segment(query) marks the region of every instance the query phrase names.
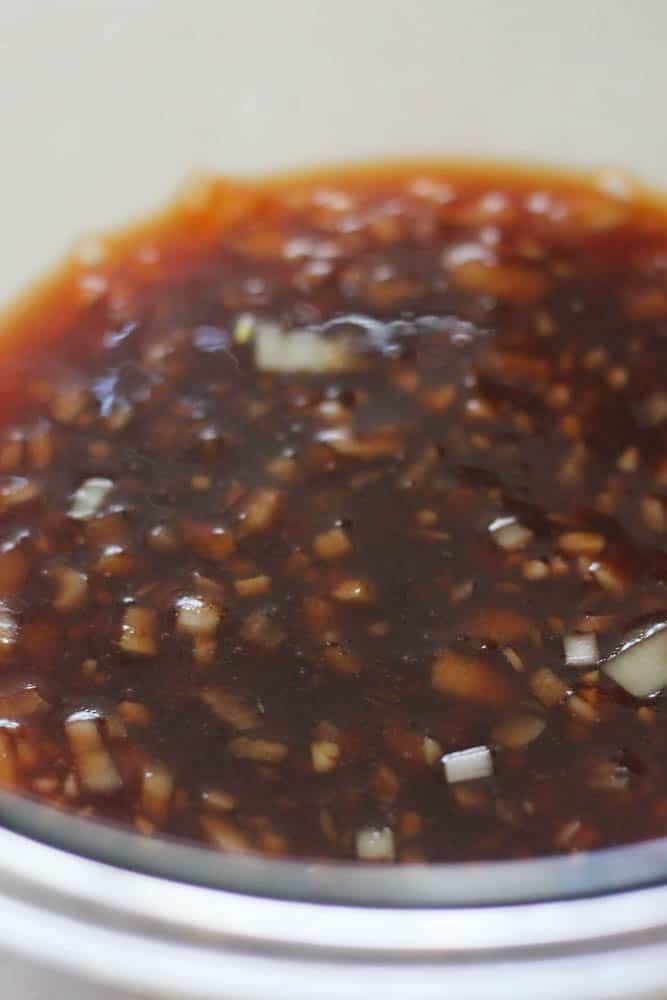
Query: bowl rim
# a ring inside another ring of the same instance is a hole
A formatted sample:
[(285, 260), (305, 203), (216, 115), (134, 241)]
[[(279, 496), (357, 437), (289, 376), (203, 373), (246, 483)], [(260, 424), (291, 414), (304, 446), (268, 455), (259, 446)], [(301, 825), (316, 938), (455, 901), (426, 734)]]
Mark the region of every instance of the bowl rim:
[[(64, 858), (88, 863), (79, 869), (84, 875), (91, 872), (106, 892), (111, 884), (108, 874), (124, 872), (172, 886), (172, 900), (185, 890), (226, 892), (266, 901), (316, 904), (327, 906), (395, 909), (401, 911), (502, 909), (530, 904), (578, 901), (664, 885), (667, 901), (667, 837), (621, 847), (605, 848), (573, 855), (509, 861), (418, 864), (386, 867), (360, 863), (276, 860), (255, 856), (223, 855), (204, 847), (182, 843), (160, 836), (146, 838), (114, 826), (72, 816), (17, 795), (0, 792), (0, 847), (0, 874), (11, 876), (24, 869), (19, 857), (30, 858), (35, 878), (46, 882), (49, 863), (63, 864)], [(477, 171), (481, 176), (526, 176), (568, 184), (592, 186), (599, 171), (542, 166), (520, 159), (428, 157), (385, 159), (383, 168), (389, 172), (422, 169)], [(157, 233), (177, 219), (192, 196), (192, 182), (164, 207), (131, 226), (121, 226), (109, 236), (121, 251), (125, 241), (131, 243), (140, 231)], [(29, 303), (41, 310), (49, 295), (67, 280), (67, 262), (32, 289), (0, 309), (0, 334), (17, 322)], [(327, 168), (308, 167), (295, 171), (272, 172), (269, 177), (278, 184), (295, 185), (344, 172), (330, 164)], [(635, 197), (667, 208), (664, 194), (633, 180)], [(346, 169), (354, 175), (378, 169), (378, 161), (363, 159), (346, 163)], [(219, 184), (213, 176), (195, 179), (195, 187)], [(252, 184), (258, 177), (235, 177)]]
[[(257, 855), (221, 854), (205, 846), (182, 842), (162, 836), (145, 837), (106, 822), (73, 816), (20, 795), (0, 793), (0, 841), (9, 831), (20, 836), (25, 854), (28, 839), (37, 868), (42, 862), (45, 847), (90, 862), (192, 888), (221, 890), (265, 899), (355, 907), (414, 908), (493, 908), (598, 897), (667, 883), (667, 837), (627, 845), (572, 854), (504, 861), (391, 865), (315, 860), (272, 859)], [(0, 851), (0, 870), (12, 867), (17, 851), (11, 842), (4, 856)]]

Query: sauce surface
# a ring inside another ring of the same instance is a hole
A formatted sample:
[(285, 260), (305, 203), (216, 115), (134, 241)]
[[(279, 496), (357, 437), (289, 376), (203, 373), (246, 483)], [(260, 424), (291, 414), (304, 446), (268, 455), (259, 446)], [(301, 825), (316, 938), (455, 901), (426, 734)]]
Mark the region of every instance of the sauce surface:
[(117, 253), (90, 243), (65, 281), (3, 336), (0, 374), (0, 782), (62, 808), (230, 851), (377, 861), (437, 861), (528, 857), (635, 841), (667, 833), (667, 549), (667, 215), (657, 204), (571, 179), (432, 167), (338, 174), (275, 184), (216, 182), (172, 225), (138, 234)]

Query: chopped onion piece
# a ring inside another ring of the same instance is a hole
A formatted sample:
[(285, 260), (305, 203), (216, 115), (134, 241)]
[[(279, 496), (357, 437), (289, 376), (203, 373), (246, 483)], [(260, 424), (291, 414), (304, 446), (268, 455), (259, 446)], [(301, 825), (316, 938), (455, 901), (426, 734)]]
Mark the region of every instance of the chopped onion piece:
[(393, 861), (395, 857), (394, 835), (390, 828), (386, 827), (381, 829), (373, 828), (365, 828), (359, 831), (356, 836), (356, 849), (358, 858), (363, 861)]
[(207, 789), (202, 791), (201, 796), (203, 807), (218, 812), (233, 812), (237, 807), (237, 800), (231, 795), (223, 790), (222, 789)]
[(454, 783), (484, 778), (491, 776), (493, 772), (493, 762), (491, 752), (487, 746), (477, 746), (443, 755), (442, 759), (446, 780), (450, 783)]
[(85, 789), (93, 794), (109, 795), (118, 791), (123, 783), (111, 756), (105, 746), (95, 721), (91, 718), (82, 717), (82, 713), (77, 713), (66, 720), (65, 727), (71, 751), (79, 773), (80, 780)]
[(260, 487), (252, 492), (245, 502), (244, 508), (239, 515), (242, 535), (260, 534), (271, 530), (279, 513), (283, 498), (283, 492), (278, 489), (267, 487)]
[(110, 479), (94, 477), (84, 481), (74, 494), (72, 498), (72, 503), (68, 512), (69, 517), (79, 520), (86, 520), (94, 516), (101, 508), (108, 495), (114, 487), (114, 483)]
[(494, 726), (492, 733), (494, 741), (507, 749), (518, 750), (527, 746), (539, 738), (546, 726), (545, 720), (535, 715), (526, 713), (518, 713), (502, 720)]
[(616, 596), (622, 596), (626, 589), (628, 582), (627, 578), (620, 568), (607, 561), (596, 561), (590, 564), (589, 570), (599, 585), (609, 593)]
[(375, 592), (373, 585), (368, 581), (362, 578), (346, 578), (339, 582), (332, 592), (332, 596), (341, 603), (353, 605), (361, 605), (373, 603)]
[(493, 521), (489, 526), (489, 530), (493, 539), (498, 546), (508, 551), (514, 551), (522, 548), (530, 541), (533, 536), (533, 532), (520, 523), (513, 517), (501, 517)]
[(633, 696), (641, 698), (657, 692), (667, 685), (667, 623), (657, 623), (628, 637), (618, 652), (613, 654), (603, 667), (604, 671), (618, 684)]
[(594, 705), (589, 702), (586, 698), (573, 693), (567, 699), (565, 705), (570, 714), (577, 720), (586, 724), (595, 724), (600, 721), (600, 717)]
[(153, 656), (157, 654), (159, 646), (156, 634), (157, 630), (158, 618), (156, 611), (150, 608), (141, 607), (134, 605), (126, 609), (121, 625), (120, 647), (123, 651), (131, 655), (142, 656)]
[(594, 632), (583, 634), (572, 633), (563, 637), (565, 659), (567, 666), (588, 666), (596, 664), (599, 659), (599, 652), (597, 638)]
[(640, 511), (644, 524), (648, 529), (657, 533), (664, 533), (667, 527), (667, 515), (665, 511), (665, 507), (662, 499), (654, 496), (643, 496), (640, 501)]
[(53, 601), (53, 606), (59, 613), (66, 614), (78, 610), (86, 601), (88, 593), (88, 579), (85, 573), (70, 566), (56, 566), (51, 569), (48, 575), (53, 578), (56, 585), (56, 591)]
[(255, 317), (249, 313), (243, 313), (238, 316), (235, 325), (233, 335), (236, 342), (240, 344), (245, 344), (251, 339), (255, 330), (256, 322)]
[(69, 715), (66, 721), (67, 725), (80, 722), (98, 720), (102, 718), (100, 711), (96, 708), (92, 707), (85, 707)]
[(249, 615), (242, 625), (240, 631), (241, 637), (244, 641), (268, 651), (272, 651), (278, 648), (287, 638), (287, 634), (274, 620), (270, 614), (264, 611), (256, 611)]
[(573, 556), (596, 556), (602, 551), (606, 543), (605, 537), (596, 532), (577, 531), (572, 531), (561, 534), (558, 540), (559, 549), (566, 555)]
[(16, 618), (13, 612), (5, 605), (0, 602), (0, 662), (12, 653), (16, 646), (19, 636), (19, 626)]
[(203, 635), (209, 636), (215, 633), (221, 619), (220, 611), (208, 601), (200, 597), (186, 595), (179, 598), (176, 603), (177, 616), (176, 621), (177, 629), (179, 633), (192, 636)]
[(307, 330), (283, 331), (277, 324), (266, 322), (257, 323), (255, 338), (255, 363), (258, 370), (285, 373), (316, 373), (352, 371), (360, 368), (361, 356), (350, 348), (349, 340), (335, 339)]
[(630, 786), (631, 775), (628, 768), (612, 760), (602, 760), (594, 761), (588, 772), (586, 783), (588, 787), (600, 791), (606, 791), (615, 792), (624, 791)]
[(549, 667), (539, 668), (529, 679), (529, 685), (534, 695), (547, 707), (553, 707), (561, 703), (567, 695), (568, 691), (567, 687), (555, 673)]
[(442, 756), (442, 748), (439, 742), (435, 739), (429, 736), (425, 736), (422, 743), (423, 754), (427, 764), (432, 765), (436, 763)]
[(9, 733), (0, 731), (0, 787), (11, 787), (15, 785), (17, 780), (17, 770), (16, 753), (13, 740)]
[(241, 597), (253, 598), (267, 594), (271, 588), (271, 577), (263, 574), (247, 578), (234, 580), (234, 588), (237, 594)]
[(17, 728), (23, 720), (31, 718), (48, 710), (50, 706), (40, 695), (34, 685), (29, 684), (7, 694), (0, 695), (0, 728)]
[(657, 426), (663, 423), (667, 420), (667, 394), (663, 392), (659, 391), (654, 393), (646, 399), (641, 409), (641, 421), (644, 426), (653, 427)]
[(353, 546), (348, 536), (343, 528), (337, 527), (319, 534), (314, 537), (313, 542), (313, 546), (318, 556), (323, 559), (334, 559), (343, 557), (353, 550)]
[(201, 825), (211, 845), (215, 848), (226, 853), (241, 853), (250, 850), (250, 842), (243, 832), (233, 823), (229, 820), (208, 814), (204, 814), (201, 818)]
[(218, 687), (205, 688), (200, 693), (200, 698), (211, 710), (217, 718), (233, 728), (240, 731), (258, 728), (261, 723), (261, 717), (258, 711), (246, 700), (230, 692)]
[(335, 769), (338, 763), (340, 756), (340, 748), (336, 743), (330, 740), (319, 740), (311, 743), (311, 759), (314, 770), (319, 773), (327, 773)]
[(149, 765), (144, 769), (141, 796), (141, 807), (143, 815), (160, 826), (167, 817), (174, 787), (174, 782), (171, 773), (164, 767), (160, 765)]
[(39, 484), (23, 476), (8, 476), (0, 479), (0, 511), (4, 511), (9, 509), (27, 504), (36, 499), (42, 493)]
[(229, 742), (229, 750), (236, 758), (258, 761), (268, 763), (280, 763), (288, 752), (288, 747), (280, 741), (260, 738), (253, 738), (245, 736), (238, 736)]

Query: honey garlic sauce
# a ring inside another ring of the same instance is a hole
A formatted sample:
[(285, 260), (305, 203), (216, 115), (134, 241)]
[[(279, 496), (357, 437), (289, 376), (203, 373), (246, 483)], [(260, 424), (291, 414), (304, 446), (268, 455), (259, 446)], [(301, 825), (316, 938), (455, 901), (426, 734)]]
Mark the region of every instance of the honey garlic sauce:
[(118, 239), (88, 241), (59, 277), (14, 310), (3, 331), (0, 385), (0, 782), (80, 815), (117, 821), (147, 836), (161, 832), (228, 851), (402, 862), (527, 857), (641, 840), (667, 832), (667, 630), (667, 385), (667, 217), (663, 206), (607, 173), (603, 184), (548, 172), (453, 165), (415, 164), (332, 172), (275, 182), (203, 182), (163, 220)]

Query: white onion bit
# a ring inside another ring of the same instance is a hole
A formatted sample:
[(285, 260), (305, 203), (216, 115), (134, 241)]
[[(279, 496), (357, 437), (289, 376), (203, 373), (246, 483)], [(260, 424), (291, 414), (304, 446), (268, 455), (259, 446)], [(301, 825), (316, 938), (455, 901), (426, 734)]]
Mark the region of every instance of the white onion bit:
[(600, 658), (596, 633), (579, 634), (574, 633), (563, 636), (563, 642), (566, 665), (578, 667), (590, 666), (596, 664)]
[(3, 655), (11, 652), (15, 646), (17, 642), (19, 634), (19, 628), (17, 620), (12, 611), (5, 605), (0, 602), (0, 660)]
[(446, 780), (450, 783), (455, 783), (485, 778), (491, 776), (493, 772), (493, 761), (491, 753), (487, 746), (477, 746), (443, 755), (442, 760)]
[(381, 829), (373, 828), (365, 828), (359, 831), (356, 836), (356, 849), (358, 858), (363, 861), (393, 861), (395, 857), (394, 835), (390, 828), (386, 827)]
[(658, 623), (628, 637), (618, 653), (612, 656), (603, 667), (604, 671), (618, 684), (633, 696), (642, 698), (659, 691), (667, 685), (667, 623)]
[(209, 636), (215, 633), (221, 618), (220, 612), (209, 602), (200, 597), (187, 595), (179, 598), (176, 603), (177, 612), (176, 625), (179, 632), (186, 635), (205, 635)]
[(275, 323), (263, 322), (257, 324), (255, 336), (255, 366), (262, 371), (271, 371), (281, 373), (314, 373), (351, 371), (359, 368), (361, 359), (359, 355), (350, 349), (348, 342), (325, 337), (312, 331), (304, 330), (284, 331)]
[(425, 736), (422, 743), (423, 752), (425, 760), (428, 765), (434, 765), (442, 756), (442, 748), (439, 742), (435, 739), (429, 736)]
[(69, 517), (80, 520), (86, 520), (92, 517), (99, 511), (110, 492), (114, 488), (114, 484), (110, 479), (94, 477), (84, 481), (73, 495), (71, 505), (68, 511)]
[(91, 718), (83, 718), (79, 712), (65, 720), (65, 727), (72, 755), (77, 767), (81, 783), (88, 792), (100, 795), (110, 795), (118, 791), (122, 786), (123, 782), (111, 756), (105, 746), (96, 724)]
[(513, 517), (501, 517), (493, 521), (489, 526), (489, 531), (496, 544), (507, 551), (514, 551), (522, 548), (533, 538), (533, 532), (518, 521)]

